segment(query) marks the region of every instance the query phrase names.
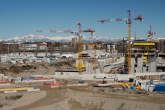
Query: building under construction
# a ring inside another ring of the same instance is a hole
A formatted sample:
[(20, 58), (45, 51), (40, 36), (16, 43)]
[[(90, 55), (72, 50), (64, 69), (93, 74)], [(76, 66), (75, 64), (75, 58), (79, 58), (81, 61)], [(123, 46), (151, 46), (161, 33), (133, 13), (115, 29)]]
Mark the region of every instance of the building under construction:
[[(165, 58), (165, 54), (161, 52), (158, 51), (161, 50), (157, 48), (164, 46), (161, 43), (157, 42), (150, 42), (146, 40), (134, 40), (132, 43), (131, 60), (131, 66), (130, 73), (149, 73), (160, 72), (164, 72), (165, 70), (165, 62), (164, 64), (165, 59), (163, 58)], [(127, 62), (127, 57), (128, 57), (126, 53), (125, 58), (126, 56), (125, 61), (125, 71), (128, 71)]]

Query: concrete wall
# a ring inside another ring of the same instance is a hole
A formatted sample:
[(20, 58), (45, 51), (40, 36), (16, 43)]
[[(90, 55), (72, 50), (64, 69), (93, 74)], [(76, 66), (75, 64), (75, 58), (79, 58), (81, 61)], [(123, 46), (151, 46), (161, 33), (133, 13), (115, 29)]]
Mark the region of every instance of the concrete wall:
[(103, 80), (104, 76), (105, 78), (105, 80), (116, 80), (114, 79), (121, 80), (129, 80), (129, 78), (133, 78), (135, 76), (131, 74), (130, 75), (126, 74), (83, 74), (81, 75), (75, 72), (76, 73), (70, 72), (62, 72), (64, 73), (59, 72), (55, 72), (55, 78), (68, 79), (74, 79), (89, 80)]

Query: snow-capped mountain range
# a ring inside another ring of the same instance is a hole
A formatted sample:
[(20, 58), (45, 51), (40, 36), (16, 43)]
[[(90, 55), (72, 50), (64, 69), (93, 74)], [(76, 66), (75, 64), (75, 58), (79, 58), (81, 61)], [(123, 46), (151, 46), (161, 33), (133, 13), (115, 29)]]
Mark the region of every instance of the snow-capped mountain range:
[(63, 41), (63, 42), (67, 41), (71, 41), (71, 39), (75, 36), (62, 37), (58, 36), (54, 37), (49, 37), (41, 35), (37, 35), (29, 34), (30, 35), (26, 35), (22, 37), (16, 37), (9, 39), (3, 41), (10, 42), (50, 42)]
[[(61, 42), (68, 42), (72, 40), (72, 38), (77, 37), (75, 36), (66, 36), (68, 37), (61, 36), (49, 37), (41, 35), (28, 34), (30, 35), (26, 35), (22, 37), (20, 37), (16, 36), (16, 37), (9, 39), (3, 41), (8, 42), (58, 42), (56, 41)], [(93, 39), (93, 41), (116, 41), (121, 40), (120, 38), (116, 39), (118, 38), (114, 39), (113, 37), (113, 39), (106, 37), (101, 37), (95, 36)], [(91, 41), (91, 39), (93, 38), (89, 37), (84, 36), (83, 39), (83, 41)]]

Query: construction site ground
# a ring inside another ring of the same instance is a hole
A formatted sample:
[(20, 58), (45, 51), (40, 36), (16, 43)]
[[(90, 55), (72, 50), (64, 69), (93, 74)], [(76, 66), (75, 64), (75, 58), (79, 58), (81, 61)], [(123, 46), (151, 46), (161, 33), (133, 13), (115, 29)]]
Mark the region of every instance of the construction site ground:
[(8, 64), (1, 64), (0, 67), (0, 73), (2, 73), (8, 76), (17, 77), (21, 77), (35, 75), (39, 75), (54, 74), (54, 72), (58, 69), (63, 69), (71, 67), (74, 67), (75, 66), (75, 62), (69, 61), (71, 62), (65, 61), (60, 61), (62, 62), (57, 62), (53, 64), (51, 64), (43, 62), (39, 63), (23, 64), (12, 64), (14, 65)]
[[(165, 106), (165, 94), (157, 93), (148, 93), (148, 92), (132, 90), (115, 87), (116, 88), (109, 88), (111, 87), (106, 88), (92, 87), (95, 82), (91, 81), (86, 81), (90, 85), (87, 87), (81, 87), (57, 88), (43, 87), (39, 88), (42, 90), (35, 92), (22, 92), (3, 94), (5, 93), (0, 93), (0, 110), (164, 110)], [(61, 68), (73, 67), (74, 63), (63, 62), (59, 62), (54, 64), (41, 63), (37, 63), (22, 65), (14, 65), (2, 64), (0, 67), (0, 72), (6, 75), (7, 76), (17, 77), (22, 76), (20, 77), (35, 75), (54, 74), (55, 70)], [(67, 84), (77, 84), (78, 81), (68, 80), (67, 79)]]
[(143, 92), (131, 91), (127, 89), (104, 88), (98, 88), (90, 86), (89, 87), (85, 87), (77, 88), (79, 87), (65, 88), (56, 88), (52, 89), (48, 88), (42, 88), (41, 91), (36, 92), (16, 93), (4, 94), (0, 94), (0, 110), (164, 110), (165, 106), (165, 94), (155, 93), (149, 93)]

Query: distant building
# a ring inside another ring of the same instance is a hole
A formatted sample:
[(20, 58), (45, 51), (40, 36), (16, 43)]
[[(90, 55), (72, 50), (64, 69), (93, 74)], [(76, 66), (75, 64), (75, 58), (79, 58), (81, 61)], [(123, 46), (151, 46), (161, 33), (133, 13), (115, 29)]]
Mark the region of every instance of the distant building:
[(38, 46), (37, 43), (21, 43), (23, 44), (19, 45), (19, 49), (22, 51), (32, 51), (37, 50)]
[(0, 46), (0, 52), (1, 54), (5, 54), (14, 52), (18, 52), (19, 50), (19, 45), (21, 44), (17, 43), (1, 43)]
[(43, 43), (39, 43), (39, 50), (46, 50), (47, 48), (47, 43), (45, 42), (41, 42)]
[(76, 37), (72, 38), (72, 45), (71, 43), (72, 47), (72, 48), (74, 52), (78, 52), (78, 39), (79, 38)]
[(108, 43), (104, 44), (103, 48), (105, 48), (106, 52), (111, 53), (112, 53), (112, 54), (117, 52), (116, 48), (116, 44), (112, 43)]
[(165, 53), (165, 38), (161, 38), (160, 40), (159, 38), (159, 48), (158, 48), (160, 52), (161, 53)]

